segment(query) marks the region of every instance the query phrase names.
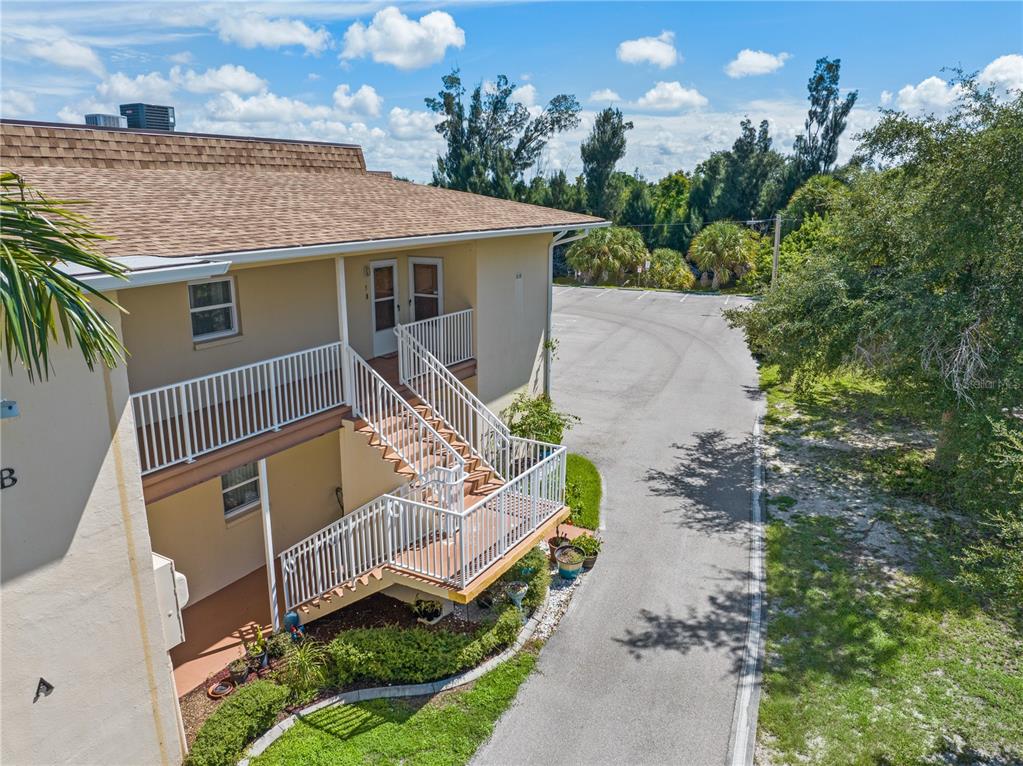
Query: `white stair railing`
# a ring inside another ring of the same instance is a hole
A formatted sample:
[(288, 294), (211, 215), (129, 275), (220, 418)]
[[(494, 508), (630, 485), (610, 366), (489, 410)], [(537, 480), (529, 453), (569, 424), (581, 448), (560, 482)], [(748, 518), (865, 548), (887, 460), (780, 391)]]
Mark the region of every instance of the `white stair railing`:
[(480, 400), (433, 354), (409, 330), (411, 324), (395, 328), (398, 341), (399, 367), (399, 379), (451, 429), (468, 445), (473, 455), (477, 457), (502, 480), (511, 476), (511, 452), (513, 439), (507, 426)]
[(375, 370), (350, 347), (348, 353), (351, 362), (352, 378), (352, 408), (355, 415), (364, 420), (384, 444), (415, 472), (418, 482), (437, 481), (438, 471), (444, 475), (450, 491), (443, 496), (448, 510), (461, 510), (464, 480), (466, 476), (464, 457), (446, 440)]
[(131, 402), (138, 435), (141, 470), (143, 475), (177, 463), (193, 460), (199, 456), (312, 415), (344, 404), (342, 343), (337, 342), (132, 394)]

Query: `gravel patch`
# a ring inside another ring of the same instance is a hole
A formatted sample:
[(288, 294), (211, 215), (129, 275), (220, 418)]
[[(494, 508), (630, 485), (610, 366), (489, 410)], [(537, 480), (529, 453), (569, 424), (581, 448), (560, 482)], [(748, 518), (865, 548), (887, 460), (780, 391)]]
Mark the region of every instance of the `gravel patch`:
[(574, 580), (566, 580), (554, 573), (549, 591), (547, 607), (539, 622), (534, 639), (544, 641), (553, 633), (561, 619), (566, 612), (572, 597), (588, 573), (584, 573)]

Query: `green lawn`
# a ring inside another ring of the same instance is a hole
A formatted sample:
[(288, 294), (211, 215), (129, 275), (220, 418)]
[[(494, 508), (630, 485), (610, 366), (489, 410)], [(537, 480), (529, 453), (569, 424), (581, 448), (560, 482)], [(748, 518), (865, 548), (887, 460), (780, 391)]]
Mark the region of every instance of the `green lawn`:
[(579, 454), (569, 453), (567, 457), (566, 480), (567, 501), (573, 512), (571, 519), (572, 524), (594, 530), (598, 528), (600, 519), (601, 483), (600, 474), (593, 463)]
[(460, 766), (468, 762), (479, 746), (489, 737), (498, 718), (510, 705), (520, 685), (535, 665), (536, 654), (525, 650), (481, 678), (468, 690), (452, 692), (430, 700), (375, 700), (363, 703), (330, 707), (303, 718), (253, 762), (254, 766), (289, 765), (294, 764), (334, 766), (362, 764), (416, 766)]
[[(967, 595), (953, 580), (953, 556), (959, 551), (959, 524), (940, 510), (905, 499), (905, 476), (899, 478), (890, 464), (880, 464), (870, 438), (907, 442), (905, 447), (889, 446), (886, 451), (921, 452), (907, 445), (928, 428), (926, 412), (918, 418), (911, 403), (895, 401), (878, 382), (850, 376), (824, 381), (801, 391), (777, 383), (768, 370), (762, 380), (768, 391), (767, 435), (778, 452), (771, 464), (787, 463), (787, 469), (768, 472), (767, 575), (769, 621), (759, 737), (773, 764), (913, 764), (929, 762), (939, 753), (957, 753), (962, 764), (998, 754), (1009, 764), (1023, 757), (1023, 642), (1011, 620)], [(870, 548), (880, 532), (888, 536), (890, 548)]]

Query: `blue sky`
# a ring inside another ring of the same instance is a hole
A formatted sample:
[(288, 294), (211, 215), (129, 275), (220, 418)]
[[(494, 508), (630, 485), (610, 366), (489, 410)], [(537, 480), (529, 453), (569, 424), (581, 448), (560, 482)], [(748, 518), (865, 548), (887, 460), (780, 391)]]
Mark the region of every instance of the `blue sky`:
[(842, 154), (852, 150), (851, 134), (872, 124), (881, 104), (916, 112), (945, 111), (957, 95), (942, 68), (960, 66), (1002, 89), (1023, 86), (1023, 3), (493, 3), (401, 4), (357, 3), (3, 2), (2, 114), (7, 117), (76, 122), (86, 111), (115, 111), (118, 103), (138, 100), (175, 105), (180, 130), (347, 141), (363, 144), (371, 167), (428, 180), (439, 142), (422, 99), (438, 91), (441, 76), (457, 65), (470, 85), (505, 73), (520, 86), (519, 99), (536, 110), (557, 93), (573, 93), (584, 106), (580, 128), (553, 141), (541, 167), (579, 173), (578, 146), (598, 109), (612, 102), (635, 123), (623, 167), (654, 179), (678, 168), (691, 169), (711, 152), (731, 144), (742, 116), (770, 120), (778, 144), (788, 148), (805, 118), (806, 82), (818, 56), (842, 58), (842, 87), (860, 91)]

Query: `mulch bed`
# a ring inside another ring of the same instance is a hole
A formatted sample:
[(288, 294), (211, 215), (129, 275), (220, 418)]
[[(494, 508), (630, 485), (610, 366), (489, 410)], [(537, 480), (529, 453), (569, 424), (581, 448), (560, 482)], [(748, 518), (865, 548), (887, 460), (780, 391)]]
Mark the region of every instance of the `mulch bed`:
[[(472, 633), (479, 627), (479, 623), (462, 619), (457, 612), (449, 615), (433, 626), (419, 625), (408, 604), (381, 594), (375, 594), (356, 603), (315, 620), (307, 625), (307, 635), (325, 644), (343, 631), (362, 628), (389, 627), (411, 628), (418, 625), (430, 630), (460, 633)], [(229, 677), (230, 672), (226, 668), (206, 679), (204, 684), (181, 697), (179, 701), (187, 742), (191, 746), (201, 726), (223, 701), (210, 699), (205, 690), (213, 683)], [(380, 685), (375, 683), (353, 684), (352, 689)], [(322, 696), (330, 696), (338, 690), (325, 690)], [(272, 662), (271, 669), (276, 666), (277, 662)], [(255, 677), (250, 675), (249, 682)]]

